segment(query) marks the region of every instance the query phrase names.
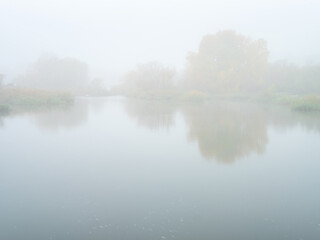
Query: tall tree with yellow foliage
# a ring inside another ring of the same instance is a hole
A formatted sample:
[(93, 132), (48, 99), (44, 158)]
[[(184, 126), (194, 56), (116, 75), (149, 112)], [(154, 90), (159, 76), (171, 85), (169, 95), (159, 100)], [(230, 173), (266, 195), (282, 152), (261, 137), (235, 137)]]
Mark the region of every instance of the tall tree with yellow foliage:
[(254, 41), (249, 38), (232, 31), (221, 31), (215, 34), (204, 36), (200, 43), (198, 52), (189, 54), (187, 58), (188, 63), (185, 73), (185, 80), (187, 84), (191, 88), (209, 92), (220, 93), (243, 91), (253, 91), (259, 89), (263, 83), (263, 75), (267, 67), (269, 53), (266, 46), (266, 42), (262, 39)]

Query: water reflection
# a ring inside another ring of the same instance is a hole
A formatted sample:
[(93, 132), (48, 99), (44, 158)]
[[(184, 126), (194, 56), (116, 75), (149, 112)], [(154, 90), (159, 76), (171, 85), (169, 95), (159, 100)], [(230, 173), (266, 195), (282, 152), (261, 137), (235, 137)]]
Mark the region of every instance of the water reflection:
[(54, 131), (61, 129), (69, 129), (84, 125), (89, 121), (90, 112), (96, 114), (99, 119), (99, 114), (104, 114), (107, 108), (111, 111), (107, 113), (112, 115), (114, 107), (119, 108), (123, 105), (127, 115), (139, 125), (151, 130), (168, 130), (175, 125), (176, 113), (179, 112), (186, 124), (186, 136), (189, 141), (197, 144), (200, 154), (206, 159), (210, 159), (225, 163), (231, 163), (238, 159), (244, 158), (253, 153), (260, 154), (264, 153), (268, 143), (268, 129), (272, 127), (279, 131), (284, 131), (296, 126), (300, 126), (310, 131), (320, 132), (320, 113), (304, 113), (294, 112), (285, 107), (267, 106), (257, 104), (241, 103), (222, 101), (209, 102), (200, 104), (180, 104), (172, 102), (158, 101), (150, 101), (127, 99), (121, 99), (114, 102), (109, 99), (89, 98), (77, 98), (74, 105), (67, 107), (47, 109), (32, 109), (29, 111), (15, 111), (8, 115), (0, 115), (0, 128), (4, 128), (7, 125), (5, 119), (26, 114), (39, 128)]
[(68, 129), (83, 125), (87, 123), (90, 111), (97, 113), (101, 112), (107, 100), (103, 98), (76, 98), (74, 104), (71, 106), (57, 108), (46, 111), (39, 112), (33, 115), (35, 121), (38, 126), (45, 129), (52, 130), (56, 130), (62, 128)]
[(216, 103), (206, 104), (200, 107), (198, 106), (185, 106), (182, 110), (189, 128), (188, 138), (198, 143), (199, 149), (203, 157), (207, 159), (213, 159), (227, 163), (232, 162), (236, 159), (248, 156), (250, 153), (255, 152), (260, 154), (264, 152), (268, 142), (267, 131), (267, 127), (263, 113), (257, 106), (236, 104), (225, 102), (220, 102)]
[[(319, 134), (308, 134), (300, 127), (319, 132), (320, 120), (317, 114), (299, 114), (285, 109), (245, 103), (217, 102), (198, 104), (177, 104), (145, 101), (84, 99), (69, 108), (12, 115), (4, 119), (5, 125), (0, 130), (0, 171), (0, 186), (4, 218), (1, 223), (0, 239), (129, 239), (133, 236), (137, 239), (174, 239), (196, 239), (203, 235), (205, 239), (248, 239), (248, 233), (254, 240), (265, 235), (265, 239), (279, 239), (289, 232), (288, 239), (319, 239), (318, 222), (319, 191), (315, 188), (320, 184), (318, 170), (320, 166)], [(204, 158), (229, 163), (254, 153), (263, 153), (268, 146), (268, 151), (262, 158), (254, 156), (250, 160), (226, 167), (218, 167), (214, 164), (199, 160), (202, 154)], [(58, 129), (55, 133), (37, 129)], [(288, 134), (279, 133), (278, 129), (285, 130), (289, 129)], [(136, 128), (137, 123), (146, 128)], [(192, 142), (187, 143), (186, 137)]]
[(73, 106), (53, 109), (48, 111), (35, 113), (33, 116), (35, 123), (41, 128), (51, 130), (57, 130), (61, 128), (64, 128), (68, 129), (85, 124), (88, 119), (89, 103), (88, 101), (81, 101), (77, 100)]
[(3, 124), (3, 119), (2, 118), (4, 117), (0, 115), (0, 128), (3, 127), (4, 123)]
[(144, 126), (151, 130), (164, 129), (170, 129), (170, 127), (174, 126), (174, 114), (176, 111), (176, 104), (171, 102), (161, 101), (149, 101), (128, 99), (125, 103), (125, 107), (127, 114), (137, 122), (139, 126)]
[(68, 129), (83, 125), (88, 121), (89, 111), (97, 113), (101, 112), (107, 100), (103, 98), (90, 99), (86, 98), (76, 98), (73, 104), (65, 106), (63, 105), (41, 107), (37, 106), (31, 106), (27, 108), (24, 106), (22, 107), (16, 106), (10, 114), (0, 114), (0, 127), (4, 125), (3, 120), (6, 118), (12, 118), (18, 116), (29, 116), (32, 120), (39, 128), (49, 130)]
[(304, 128), (306, 130), (316, 132), (320, 132), (320, 112), (301, 112), (291, 111), (282, 107), (272, 107), (274, 108), (270, 108), (268, 116), (269, 118), (269, 124), (275, 127), (280, 130), (286, 130), (292, 127), (296, 126), (300, 126)]
[(9, 114), (9, 112), (5, 111), (4, 112), (0, 110), (0, 128), (4, 127), (4, 120)]
[(297, 126), (302, 126), (309, 130), (320, 132), (320, 113), (304, 113), (291, 111), (286, 107), (269, 106), (260, 104), (240, 103), (224, 101), (218, 101), (199, 104), (188, 104), (178, 105), (171, 102), (166, 102), (135, 100), (130, 99), (126, 101), (126, 110), (129, 116), (137, 121), (139, 125), (143, 126), (149, 129), (168, 129), (174, 125), (174, 120), (175, 112), (181, 112), (187, 125), (187, 138), (192, 142), (196, 142), (202, 156), (206, 159), (212, 159), (226, 163), (231, 163), (238, 159), (246, 157), (253, 153), (260, 154), (264, 154), (268, 141), (268, 127), (274, 127), (280, 130), (285, 130)]

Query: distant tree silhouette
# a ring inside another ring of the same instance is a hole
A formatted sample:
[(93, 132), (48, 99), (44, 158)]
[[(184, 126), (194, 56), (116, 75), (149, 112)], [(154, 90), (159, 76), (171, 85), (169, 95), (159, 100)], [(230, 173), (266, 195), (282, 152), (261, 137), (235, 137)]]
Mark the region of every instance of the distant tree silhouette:
[(87, 64), (76, 59), (72, 58), (60, 58), (53, 56), (44, 56), (40, 57), (38, 61), (32, 65), (30, 69), (24, 74), (18, 77), (15, 81), (18, 86), (33, 88), (49, 89), (62, 90), (70, 90), (80, 88), (87, 86), (88, 82), (88, 68)]
[(175, 71), (169, 67), (166, 67), (156, 62), (149, 62), (149, 63), (138, 65), (136, 69), (129, 72), (127, 74), (125, 77), (125, 84), (126, 88), (132, 91), (147, 91), (158, 90), (156, 91), (166, 90), (172, 88), (174, 84), (173, 80), (175, 73)]
[(4, 74), (0, 74), (0, 89), (3, 85), (3, 81), (5, 77), (5, 75)]

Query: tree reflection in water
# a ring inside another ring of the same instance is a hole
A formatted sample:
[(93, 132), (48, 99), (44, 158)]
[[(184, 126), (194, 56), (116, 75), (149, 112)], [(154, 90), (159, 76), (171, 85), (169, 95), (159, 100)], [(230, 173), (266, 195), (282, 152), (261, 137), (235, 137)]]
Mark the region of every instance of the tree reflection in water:
[(163, 101), (149, 101), (145, 100), (127, 99), (125, 107), (126, 111), (131, 118), (135, 119), (138, 125), (146, 127), (151, 130), (165, 129), (169, 130), (175, 124), (174, 119), (174, 115), (176, 111), (176, 104), (171, 102)]
[(64, 108), (57, 108), (50, 111), (42, 112), (34, 114), (34, 119), (37, 125), (41, 128), (49, 130), (57, 130), (61, 128), (69, 129), (86, 123), (88, 118), (88, 113), (89, 107), (87, 101), (77, 101), (73, 106)]
[(197, 143), (201, 155), (206, 159), (213, 159), (220, 162), (227, 163), (232, 163), (237, 159), (248, 157), (252, 153), (263, 154), (268, 143), (268, 136), (267, 131), (270, 126), (282, 130), (297, 126), (301, 126), (308, 130), (320, 132), (320, 113), (305, 113), (291, 111), (288, 107), (269, 105), (257, 104), (245, 102), (219, 101), (214, 101), (203, 103), (188, 103), (180, 104), (172, 102), (160, 101), (148, 101), (127, 99), (126, 104), (126, 110), (129, 116), (137, 121), (138, 124), (152, 130), (168, 129), (174, 125), (175, 115), (177, 111), (181, 112), (187, 125), (187, 138), (191, 141)]
[(267, 131), (267, 124), (265, 120), (264, 113), (256, 105), (249, 105), (237, 104), (226, 102), (217, 102), (213, 103), (208, 103), (201, 106), (195, 105), (190, 105), (184, 106), (182, 110), (189, 128), (188, 138), (192, 141), (196, 141), (198, 143), (199, 149), (203, 157), (207, 159), (215, 159), (215, 160), (227, 163), (233, 162), (236, 158), (242, 158), (247, 156), (253, 152), (260, 154), (264, 152), (268, 142)]
[[(214, 101), (196, 104), (188, 103), (181, 103), (170, 101), (153, 101), (130, 99), (124, 99), (124, 105), (127, 115), (139, 125), (151, 130), (168, 130), (174, 126), (177, 111), (181, 113), (186, 123), (187, 129), (187, 138), (192, 142), (197, 143), (201, 155), (206, 159), (213, 159), (220, 162), (227, 163), (232, 163), (237, 159), (245, 158), (253, 153), (262, 154), (265, 150), (268, 143), (268, 128), (272, 127), (278, 131), (287, 129), (298, 126), (310, 131), (320, 132), (320, 113), (294, 112), (285, 107), (271, 105), (269, 106), (260, 104), (240, 103), (228, 101)], [(39, 128), (52, 130), (63, 129), (67, 129), (86, 124), (89, 117), (89, 112), (95, 112), (98, 116), (105, 107), (107, 110), (110, 103), (113, 107), (113, 102), (105, 99), (87, 99), (85, 98), (76, 100), (74, 105), (68, 107), (48, 109), (36, 109), (28, 111), (17, 110), (7, 115), (0, 115), (0, 128), (4, 128), (4, 119), (13, 117), (17, 115), (29, 115)], [(118, 107), (122, 107), (121, 103)]]
[(218, 102), (202, 104), (184, 104), (178, 107), (177, 103), (162, 101), (149, 101), (128, 99), (126, 102), (126, 110), (129, 116), (137, 121), (138, 124), (152, 130), (164, 129), (168, 129), (174, 125), (175, 112), (181, 110), (189, 129), (188, 138), (193, 141), (197, 142), (201, 153), (204, 158), (225, 162), (232, 162), (237, 158), (241, 158), (247, 156), (252, 152), (263, 153), (268, 142), (266, 127), (266, 121), (263, 112), (255, 105), (245, 105), (223, 102)]

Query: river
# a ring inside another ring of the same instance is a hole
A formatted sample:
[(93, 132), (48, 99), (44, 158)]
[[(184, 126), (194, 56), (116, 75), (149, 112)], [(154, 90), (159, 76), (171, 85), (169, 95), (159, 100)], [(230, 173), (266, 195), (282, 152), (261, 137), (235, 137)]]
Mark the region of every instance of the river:
[(296, 239), (319, 240), (320, 234), (320, 113), (297, 113), (284, 108), (259, 104), (218, 101), (209, 103), (171, 103), (113, 98), (77, 98), (74, 105), (66, 108), (14, 113), (0, 117), (0, 240), (35, 240), (56, 239), (79, 240), (97, 239), (124, 240), (128, 239), (147, 240), (159, 239), (202, 240), (255, 240)]

